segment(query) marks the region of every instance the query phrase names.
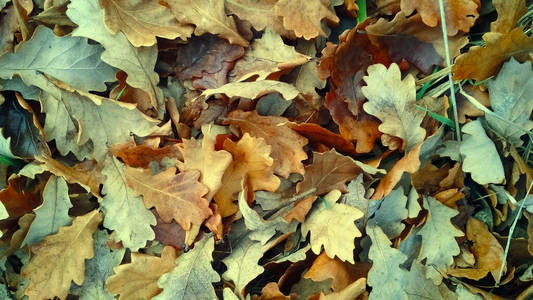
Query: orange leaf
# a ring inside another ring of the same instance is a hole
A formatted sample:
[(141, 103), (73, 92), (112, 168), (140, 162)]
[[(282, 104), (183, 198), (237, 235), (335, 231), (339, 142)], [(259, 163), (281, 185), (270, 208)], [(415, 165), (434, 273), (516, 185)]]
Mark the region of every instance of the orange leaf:
[(307, 145), (307, 139), (301, 136), (285, 125), (288, 121), (287, 118), (274, 116), (259, 116), (256, 111), (246, 112), (237, 110), (230, 113), (224, 123), (239, 127), (244, 132), (249, 133), (252, 137), (263, 138), (272, 148), (271, 156), (274, 160), (274, 169), (275, 173), (286, 178), (292, 173), (304, 174), (304, 168), (301, 161), (307, 159), (307, 155), (303, 150), (303, 146)]
[(110, 150), (114, 155), (118, 157), (128, 166), (133, 167), (147, 168), (150, 162), (155, 161), (160, 162), (164, 157), (175, 158), (182, 158), (176, 143), (165, 147), (159, 148), (159, 138), (155, 139), (146, 139), (141, 145), (137, 145), (132, 141), (128, 143), (115, 145), (110, 148)]
[(274, 175), (273, 166), (274, 160), (270, 157), (271, 147), (267, 144), (263, 138), (258, 138), (252, 137), (246, 132), (241, 139), (236, 143), (229, 139), (226, 139), (223, 146), (225, 150), (231, 153), (233, 157), (233, 161), (227, 169), (222, 179), (223, 184), (220, 189), (215, 195), (215, 200), (223, 217), (229, 216), (237, 211), (237, 207), (233, 202), (235, 194), (241, 190), (241, 181), (247, 175), (250, 187), (252, 191), (259, 190), (276, 191), (280, 184), (279, 178)]
[(283, 18), (283, 24), (286, 29), (294, 31), (297, 37), (302, 37), (308, 40), (317, 37), (319, 34), (326, 37), (326, 33), (322, 29), (321, 19), (325, 19), (335, 24), (339, 23), (339, 18), (328, 8), (330, 0), (280, 0), (274, 5), (275, 14)]
[(349, 141), (341, 136), (330, 131), (324, 128), (317, 124), (313, 123), (304, 123), (300, 124), (292, 123), (288, 123), (289, 127), (308, 139), (313, 142), (318, 142), (330, 147), (334, 148), (340, 152), (348, 154), (357, 155), (354, 145)]
[(39, 191), (29, 191), (25, 188), (26, 182), (26, 177), (16, 177), (10, 179), (7, 188), (0, 191), (0, 200), (3, 204), (8, 212), (10, 217), (19, 217), (27, 213), (32, 212), (32, 210), (41, 204), (42, 200)]
[(205, 219), (209, 217), (212, 213), (209, 207), (209, 202), (201, 196), (206, 194), (208, 190), (206, 186), (197, 181), (200, 176), (199, 171), (192, 171), (176, 174), (176, 167), (170, 168), (156, 175), (152, 175), (150, 170), (145, 170), (126, 166), (125, 171), (126, 180), (132, 189), (143, 196), (144, 202), (147, 208), (155, 207), (162, 220), (169, 224), (174, 219), (183, 229), (187, 231), (191, 228), (191, 224), (201, 225)]

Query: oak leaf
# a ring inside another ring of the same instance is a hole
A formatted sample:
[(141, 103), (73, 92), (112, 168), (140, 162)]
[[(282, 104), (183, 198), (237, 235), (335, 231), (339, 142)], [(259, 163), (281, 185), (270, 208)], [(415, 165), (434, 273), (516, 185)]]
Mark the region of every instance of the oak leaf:
[(22, 177), (11, 177), (8, 181), (8, 186), (4, 189), (0, 190), (0, 200), (9, 214), (10, 217), (19, 217), (31, 211), (42, 203), (39, 190), (29, 190), (25, 188), (26, 182), (26, 178)]
[(156, 175), (152, 175), (150, 170), (126, 167), (125, 172), (125, 177), (128, 184), (136, 193), (143, 195), (144, 202), (147, 208), (155, 207), (162, 220), (169, 224), (174, 219), (184, 230), (188, 231), (192, 225), (201, 225), (206, 218), (210, 216), (212, 212), (209, 207), (209, 202), (203, 197), (207, 192), (206, 186), (198, 182), (200, 172), (194, 170), (176, 174), (176, 167), (170, 168)]
[[(183, 139), (182, 143), (178, 146), (183, 157), (183, 162), (179, 161), (176, 163), (181, 172), (197, 170), (201, 173), (200, 182), (210, 190), (204, 198), (210, 202), (212, 198), (223, 185), (223, 177), (226, 170), (232, 163), (232, 158), (231, 154), (224, 150), (215, 151), (216, 136), (212, 136), (211, 131), (209, 126), (203, 128), (204, 136), (202, 140), (190, 139), (191, 140)], [(226, 184), (232, 184), (231, 181)]]
[(448, 269), (447, 273), (453, 276), (464, 277), (475, 280), (479, 280), (486, 276), (490, 272), (497, 283), (500, 279), (499, 274), (502, 262), (504, 258), (504, 250), (502, 246), (489, 230), (487, 225), (481, 221), (473, 217), (468, 220), (466, 227), (466, 238), (473, 243), (472, 250), (476, 259), (476, 263), (475, 268), (465, 269), (462, 268)]
[(104, 163), (104, 167), (102, 174), (106, 177), (103, 184), (102, 193), (104, 196), (101, 205), (105, 213), (104, 226), (107, 228), (115, 231), (115, 241), (122, 241), (124, 247), (129, 248), (133, 251), (145, 246), (147, 240), (153, 240), (155, 236), (153, 231), (150, 226), (156, 224), (155, 217), (144, 205), (142, 197), (136, 195), (134, 191), (128, 186), (123, 164), (114, 157), (109, 156)]
[[(501, 135), (506, 138), (516, 147), (520, 147), (523, 143), (521, 137), (533, 128), (533, 122), (529, 119), (533, 108), (533, 102), (530, 95), (526, 91), (533, 89), (531, 62), (527, 61), (521, 64), (512, 58), (506, 62), (496, 78), (488, 83), (490, 95), (490, 105), (495, 114), (508, 121), (505, 122), (489, 113), (485, 117), (489, 126)], [(510, 122), (515, 125), (507, 123)]]
[[(449, 36), (455, 36), (460, 29), (461, 31), (468, 32), (479, 16), (478, 9), (479, 2), (475, 0), (462, 0), (458, 1), (450, 0), (443, 0), (444, 14), (446, 18), (446, 22), (447, 32)], [(401, 0), (401, 10), (407, 15), (411, 15), (415, 9), (419, 12), (425, 24), (432, 27), (437, 26), (440, 22), (440, 13), (438, 1), (426, 0)]]
[(298, 0), (279, 0), (274, 7), (275, 14), (283, 19), (283, 25), (286, 29), (294, 31), (297, 37), (302, 37), (308, 40), (316, 37), (319, 35), (326, 36), (326, 34), (322, 28), (321, 20), (325, 19), (330, 22), (336, 24), (339, 22), (339, 18), (328, 8), (330, 0), (312, 0), (308, 1)]
[(220, 281), (220, 277), (218, 273), (213, 270), (211, 264), (214, 247), (214, 239), (211, 235), (194, 244), (194, 248), (190, 251), (181, 255), (177, 258), (175, 266), (169, 273), (162, 275), (158, 282), (158, 286), (164, 289), (160, 294), (152, 299), (156, 300), (177, 299), (217, 299), (215, 291), (211, 283)]
[(498, 19), (490, 24), (490, 31), (493, 32), (507, 33), (513, 29), (516, 25), (519, 19), (528, 11), (525, 0), (493, 0), (492, 4), (496, 10), (498, 15)]
[(231, 81), (243, 81), (252, 77), (257, 77), (256, 80), (263, 80), (272, 75), (287, 71), (299, 65), (306, 63), (310, 58), (299, 53), (291, 46), (286, 45), (278, 34), (273, 31), (270, 27), (267, 27), (261, 38), (255, 40), (247, 50), (243, 58), (237, 61), (233, 69), (229, 74)]
[(109, 277), (106, 282), (106, 286), (107, 290), (113, 293), (119, 294), (119, 300), (136, 299), (142, 298), (147, 299), (151, 299), (155, 296), (161, 293), (162, 289), (156, 284), (162, 275), (172, 271), (175, 266), (175, 261), (178, 256), (175, 249), (170, 246), (165, 246), (160, 257), (150, 255), (136, 252), (131, 254), (131, 263), (121, 265), (114, 268), (115, 274)]
[[(424, 197), (424, 206), (428, 211), (427, 221), (417, 235), (421, 236), (422, 242), (422, 249), (418, 258), (419, 261), (426, 259), (426, 265), (435, 267), (440, 270), (446, 270), (453, 262), (453, 257), (460, 253), (459, 246), (455, 238), (463, 236), (463, 232), (458, 229), (451, 223), (451, 219), (458, 214), (457, 210), (448, 207), (439, 202), (432, 197)], [(434, 239), (437, 234), (439, 239)]]
[(22, 271), (22, 276), (27, 278), (31, 281), (24, 291), (30, 300), (54, 298), (56, 296), (62, 299), (66, 299), (72, 281), (80, 286), (85, 281), (85, 260), (94, 257), (93, 239), (92, 235), (96, 231), (99, 224), (102, 220), (102, 214), (95, 210), (83, 216), (77, 217), (74, 219), (71, 226), (61, 227), (58, 233), (47, 237), (40, 243), (32, 247), (32, 251), (34, 255), (30, 262)]
[(340, 190), (342, 192), (346, 192), (346, 182), (351, 180), (359, 174), (363, 172), (362, 165), (351, 158), (338, 153), (334, 149), (323, 153), (313, 153), (313, 163), (305, 167), (305, 171), (304, 180), (297, 185), (297, 192), (303, 192), (316, 187), (316, 194), (321, 195), (336, 189)]
[(322, 205), (315, 207), (307, 217), (301, 228), (302, 233), (305, 237), (311, 231), (310, 240), (314, 254), (320, 254), (323, 245), (327, 255), (331, 258), (337, 257), (342, 260), (354, 263), (353, 251), (355, 247), (355, 237), (360, 237), (361, 233), (354, 224), (355, 220), (363, 217), (363, 213), (356, 208), (343, 204), (335, 203), (340, 196), (339, 190), (334, 190), (323, 198), (329, 205)]
[(326, 81), (320, 78), (317, 67), (319, 62), (316, 58), (317, 51), (316, 46), (314, 41), (299, 40), (296, 46), (296, 50), (300, 53), (311, 57), (311, 59), (296, 69), (291, 74), (295, 85), (296, 87), (304, 97), (310, 97), (316, 101), (322, 97), (316, 92), (316, 89), (323, 89), (326, 85)]
[(273, 165), (274, 161), (270, 155), (272, 147), (266, 143), (263, 138), (252, 137), (246, 132), (240, 140), (236, 143), (227, 138), (224, 142), (223, 148), (233, 156), (233, 160), (225, 171), (222, 181), (224, 183), (214, 197), (223, 218), (236, 212), (236, 207), (233, 203), (234, 195), (241, 190), (241, 181), (247, 176), (252, 191), (259, 190), (264, 190), (272, 192), (276, 191), (280, 184), (280, 179), (274, 175)]
[(68, 211), (72, 206), (68, 193), (68, 188), (64, 179), (60, 177), (51, 176), (43, 190), (43, 203), (35, 209), (35, 218), (24, 240), (23, 244), (33, 245), (39, 242), (47, 236), (54, 234), (63, 226), (68, 226), (72, 221), (68, 214)]
[(371, 225), (379, 226), (386, 235), (391, 240), (399, 236), (406, 226), (402, 223), (408, 216), (407, 203), (408, 197), (404, 195), (403, 187), (399, 187), (382, 199), (376, 204), (378, 207), (373, 216), (369, 219), (368, 224)]
[(341, 291), (328, 294), (325, 295), (321, 292), (319, 300), (325, 300), (346, 299), (357, 299), (361, 295), (363, 295), (366, 290), (367, 281), (366, 278), (360, 278), (349, 285)]
[(100, 59), (103, 50), (101, 46), (88, 44), (86, 39), (72, 36), (62, 37), (56, 36), (51, 29), (42, 26), (37, 28), (31, 40), (22, 43), (15, 53), (6, 54), (0, 57), (0, 78), (10, 79), (17, 73), (26, 83), (36, 85), (44, 85), (46, 80), (41, 74), (43, 73), (63, 81), (76, 88), (83, 91), (102, 91), (106, 90), (105, 82), (115, 81), (115, 70)]
[(93, 299), (104, 300), (111, 300), (115, 299), (114, 295), (109, 293), (105, 288), (105, 283), (109, 276), (113, 275), (113, 268), (121, 263), (126, 250), (125, 248), (115, 249), (110, 248), (106, 245), (109, 239), (109, 234), (104, 230), (99, 230), (94, 235), (94, 246), (95, 256), (86, 262), (85, 279), (82, 286), (72, 287), (71, 292), (80, 296), (80, 300), (89, 300)]
[[(473, 180), (482, 185), (490, 183), (502, 183), (505, 179), (504, 168), (495, 145), (491, 139), (486, 134), (481, 124), (481, 121), (478, 119), (467, 124), (462, 127), (462, 132), (466, 134), (459, 148), (460, 152), (464, 159), (462, 166), (462, 171), (471, 173), (471, 175)], [(490, 161), (490, 164), (485, 162)]]
[(256, 111), (246, 112), (237, 110), (230, 113), (224, 123), (233, 125), (241, 129), (242, 132), (250, 134), (250, 136), (258, 138), (263, 138), (272, 148), (271, 156), (275, 162), (273, 166), (275, 174), (285, 177), (288, 177), (290, 173), (295, 173), (304, 174), (304, 168), (301, 161), (307, 159), (307, 155), (303, 150), (303, 146), (307, 145), (307, 139), (299, 135), (286, 126), (282, 126), (288, 121), (285, 117), (268, 116), (264, 117), (258, 115)]
[(115, 34), (120, 31), (124, 33), (133, 46), (137, 47), (144, 46), (151, 46), (156, 43), (156, 36), (168, 39), (173, 39), (178, 37), (184, 40), (190, 37), (194, 29), (192, 26), (179, 24), (169, 9), (157, 2), (142, 0), (129, 1), (119, 0), (101, 0), (100, 4), (104, 11), (104, 21), (106, 26), (111, 32)]
[(378, 128), (381, 132), (401, 138), (405, 143), (401, 148), (409, 151), (416, 145), (422, 142), (425, 138), (426, 132), (420, 125), (424, 117), (425, 113), (416, 107), (416, 96), (415, 81), (413, 76), (409, 75), (402, 81), (399, 66), (394, 63), (387, 69), (384, 65), (376, 64), (368, 67), (368, 75), (363, 78), (367, 85), (361, 89), (368, 100), (363, 106), (364, 110), (368, 113), (375, 116), (383, 122)]
[(104, 11), (99, 5), (99, 0), (75, 0), (70, 2), (66, 14), (78, 26), (72, 33), (73, 36), (83, 36), (99, 42), (105, 49), (100, 58), (108, 64), (122, 70), (128, 74), (127, 82), (130, 86), (144, 90), (150, 95), (152, 104), (156, 109), (164, 103), (162, 90), (157, 86), (159, 82), (159, 76), (154, 70), (157, 57), (157, 46), (135, 48), (129, 41), (124, 33), (120, 32), (113, 34), (105, 27), (104, 20)]
[(167, 2), (176, 17), (181, 24), (191, 24), (196, 26), (194, 32), (195, 35), (199, 36), (205, 33), (217, 34), (226, 39), (231, 43), (246, 47), (249, 45), (248, 41), (241, 36), (238, 31), (233, 17), (228, 17), (225, 12), (224, 4), (224, 0), (200, 0), (192, 2), (185, 0), (168, 0)]
[(160, 138), (156, 138), (144, 140), (142, 144), (138, 145), (133, 141), (123, 144), (118, 144), (114, 145), (108, 150), (121, 159), (127, 166), (138, 168), (148, 168), (150, 163), (154, 161), (160, 162), (167, 158), (173, 158), (178, 159), (182, 157), (177, 144), (167, 145), (163, 147), (159, 147)]
[(348, 263), (342, 261), (338, 258), (329, 258), (326, 253), (322, 252), (313, 262), (310, 268), (304, 274), (303, 278), (311, 279), (315, 282), (321, 282), (332, 278), (332, 289), (337, 292), (345, 288), (351, 283), (356, 275), (353, 269)]
[(224, 94), (230, 97), (239, 97), (251, 99), (255, 99), (267, 94), (274, 92), (278, 92), (287, 100), (292, 100), (300, 93), (294, 86), (284, 82), (269, 80), (258, 80), (260, 81), (246, 82), (230, 82), (218, 88), (205, 90), (202, 94), (202, 96), (207, 97), (217, 94)]
[(462, 80), (470, 78), (479, 82), (488, 78), (496, 74), (504, 62), (513, 57), (521, 61), (526, 60), (530, 52), (533, 48), (533, 37), (529, 37), (523, 32), (522, 28), (518, 27), (507, 33), (486, 32), (482, 37), (485, 42), (485, 46), (474, 46), (470, 48), (468, 52), (461, 55), (457, 58), (452, 68), (453, 75), (453, 79), (458, 80)]
[(307, 138), (312, 142), (317, 142), (333, 148), (342, 153), (350, 154), (354, 155), (358, 154), (355, 149), (354, 145), (343, 137), (328, 130), (315, 123), (302, 123), (298, 124), (294, 123), (289, 123), (288, 126), (292, 129), (297, 132), (301, 135)]

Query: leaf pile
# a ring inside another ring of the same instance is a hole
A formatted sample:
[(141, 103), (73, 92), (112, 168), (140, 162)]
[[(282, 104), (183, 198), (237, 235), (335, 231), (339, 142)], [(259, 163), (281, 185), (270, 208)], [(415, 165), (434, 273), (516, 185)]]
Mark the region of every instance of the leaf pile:
[(530, 299), (533, 295), (533, 157), (533, 112), (532, 24), (533, 14), (525, 0), (357, 0), (171, 0), (159, 1), (137, 0), (0, 0), (0, 299), (278, 299)]

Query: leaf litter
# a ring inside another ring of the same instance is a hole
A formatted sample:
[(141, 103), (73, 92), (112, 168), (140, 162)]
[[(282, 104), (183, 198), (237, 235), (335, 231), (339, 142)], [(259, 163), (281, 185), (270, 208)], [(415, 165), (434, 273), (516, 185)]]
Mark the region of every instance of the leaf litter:
[(0, 0), (0, 299), (267, 299), (530, 299), (533, 295), (533, 204), (531, 196), (533, 181), (533, 109), (531, 56), (533, 49), (531, 1), (521, 0), (354, 0), (235, 0), (167, 1), (82, 0), (60, 1)]

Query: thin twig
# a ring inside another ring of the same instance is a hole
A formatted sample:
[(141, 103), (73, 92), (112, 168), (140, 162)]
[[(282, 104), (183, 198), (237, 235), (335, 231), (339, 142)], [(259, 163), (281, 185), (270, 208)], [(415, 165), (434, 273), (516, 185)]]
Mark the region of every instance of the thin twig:
[[(450, 100), (452, 104), (452, 109), (454, 114), (455, 128), (458, 142), (462, 141), (461, 140), (459, 121), (457, 107), (455, 95), (454, 83), (451, 72), (447, 74), (448, 76), (450, 87), (449, 86), (450, 92)], [(439, 0), (439, 5), (441, 20), (441, 24), (444, 44), (446, 56), (446, 61), (447, 67), (451, 67), (451, 59), (449, 50), (448, 39), (443, 1), (444, 0)]]

